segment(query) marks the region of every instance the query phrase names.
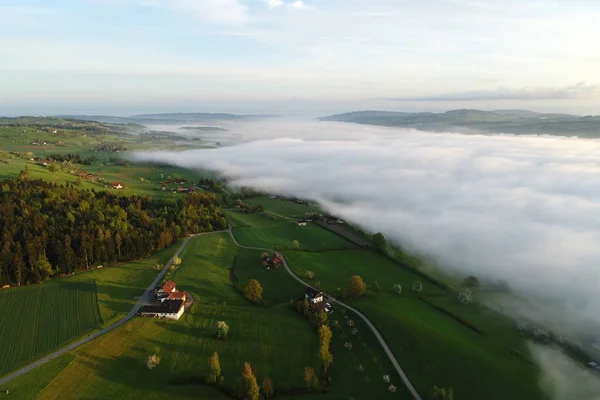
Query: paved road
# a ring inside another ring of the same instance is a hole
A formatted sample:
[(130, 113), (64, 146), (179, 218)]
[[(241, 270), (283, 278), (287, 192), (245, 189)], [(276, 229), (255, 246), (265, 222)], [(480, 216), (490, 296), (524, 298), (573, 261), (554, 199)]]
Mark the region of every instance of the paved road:
[[(352, 307), (342, 302), (328, 296), (329, 300), (357, 314), (369, 327), (372, 331), (383, 348), (385, 352), (407, 388), (415, 400), (422, 400), (412, 384), (400, 366), (398, 362), (386, 343), (379, 332), (367, 317), (359, 311)], [(302, 280), (292, 272), (282, 254), (276, 252), (281, 255), (285, 269), (294, 279), (306, 287), (310, 287), (316, 290), (318, 290)], [(244, 246), (239, 244), (234, 236), (230, 225), (227, 231), (228, 231), (233, 240), (236, 245), (243, 248), (275, 252), (273, 249)]]
[[(130, 312), (123, 318), (111, 325), (101, 329), (50, 354), (0, 379), (0, 385), (3, 385), (21, 375), (36, 368), (45, 363), (63, 355), (68, 352), (122, 325), (131, 319), (137, 312), (141, 305), (149, 301), (151, 292), (164, 276), (172, 264), (174, 258), (171, 258), (160, 272), (152, 283), (138, 300)], [(185, 240), (175, 253), (174, 257), (179, 256), (185, 247), (189, 242), (196, 235), (192, 235)]]

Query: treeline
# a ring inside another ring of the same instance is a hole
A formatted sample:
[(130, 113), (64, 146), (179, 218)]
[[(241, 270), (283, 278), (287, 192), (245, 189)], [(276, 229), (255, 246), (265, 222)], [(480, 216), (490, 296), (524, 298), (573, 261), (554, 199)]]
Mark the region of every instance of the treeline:
[(90, 165), (97, 160), (97, 157), (93, 156), (82, 158), (80, 154), (73, 154), (69, 153), (67, 154), (49, 154), (46, 158), (56, 162), (70, 162), (83, 165)]
[(98, 192), (80, 189), (72, 185), (60, 186), (41, 180), (29, 180), (26, 172), (22, 172), (17, 180), (0, 180), (0, 230), (2, 240), (0, 250), (0, 280), (18, 285), (40, 282), (54, 275), (67, 274), (79, 269), (142, 258), (171, 245), (189, 233), (207, 232), (226, 228), (226, 221), (217, 205), (217, 199), (213, 194), (199, 193), (176, 199), (154, 199), (147, 196), (124, 196), (102, 191)]

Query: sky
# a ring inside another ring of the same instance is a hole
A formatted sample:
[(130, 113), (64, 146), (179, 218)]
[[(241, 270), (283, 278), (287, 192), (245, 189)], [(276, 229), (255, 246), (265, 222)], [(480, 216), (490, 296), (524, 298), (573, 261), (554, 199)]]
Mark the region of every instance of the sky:
[(525, 108), (540, 111), (561, 111), (582, 114), (600, 114), (600, 57), (590, 44), (600, 39), (600, 3), (589, 0), (173, 0), (0, 0), (0, 115), (59, 113), (101, 113), (124, 115), (147, 112), (202, 111), (210, 112), (273, 113), (316, 116), (324, 114), (370, 108), (413, 111), (440, 111), (459, 108)]

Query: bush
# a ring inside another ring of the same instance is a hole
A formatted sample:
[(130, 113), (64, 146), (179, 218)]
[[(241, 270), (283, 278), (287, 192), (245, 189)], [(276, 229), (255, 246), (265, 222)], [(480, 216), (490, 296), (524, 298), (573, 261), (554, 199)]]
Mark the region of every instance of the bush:
[(160, 359), (156, 354), (152, 354), (154, 355), (149, 356), (146, 364), (148, 369), (152, 370), (160, 364)]
[(251, 279), (245, 287), (244, 292), (245, 297), (251, 301), (257, 303), (262, 300), (262, 295), (263, 289), (260, 283), (255, 279)]
[(396, 284), (393, 286), (393, 290), (394, 294), (398, 295), (402, 293), (402, 286), (400, 284)]
[(348, 292), (351, 297), (358, 297), (364, 294), (364, 293), (366, 289), (366, 284), (363, 279), (363, 278), (358, 275), (355, 275), (351, 277), (348, 288)]

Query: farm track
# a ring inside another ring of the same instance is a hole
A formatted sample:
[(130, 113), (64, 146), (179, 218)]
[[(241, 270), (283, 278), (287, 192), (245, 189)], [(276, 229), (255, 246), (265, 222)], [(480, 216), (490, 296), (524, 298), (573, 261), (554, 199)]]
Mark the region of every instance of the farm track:
[[(281, 255), (284, 267), (290, 276), (306, 287), (314, 288), (294, 274), (281, 254), (272, 249), (259, 247), (245, 246), (238, 243), (233, 233), (231, 225), (227, 229), (222, 231), (209, 232), (192, 235), (185, 240), (170, 260), (165, 265), (152, 283), (127, 315), (110, 326), (101, 329), (54, 352), (0, 379), (0, 386), (42, 365), (47, 362), (57, 358), (78, 347), (89, 342), (106, 333), (122, 325), (131, 319), (137, 312), (141, 305), (149, 299), (152, 290), (164, 276), (167, 272), (172, 264), (174, 257), (179, 256), (192, 238), (199, 235), (227, 232), (238, 247), (254, 250), (259, 250), (275, 252)], [(338, 300), (327, 296), (331, 301), (357, 314), (369, 327), (383, 348), (386, 354), (412, 396), (416, 400), (422, 400), (422, 399), (406, 375), (380, 333), (366, 316), (356, 309)]]

